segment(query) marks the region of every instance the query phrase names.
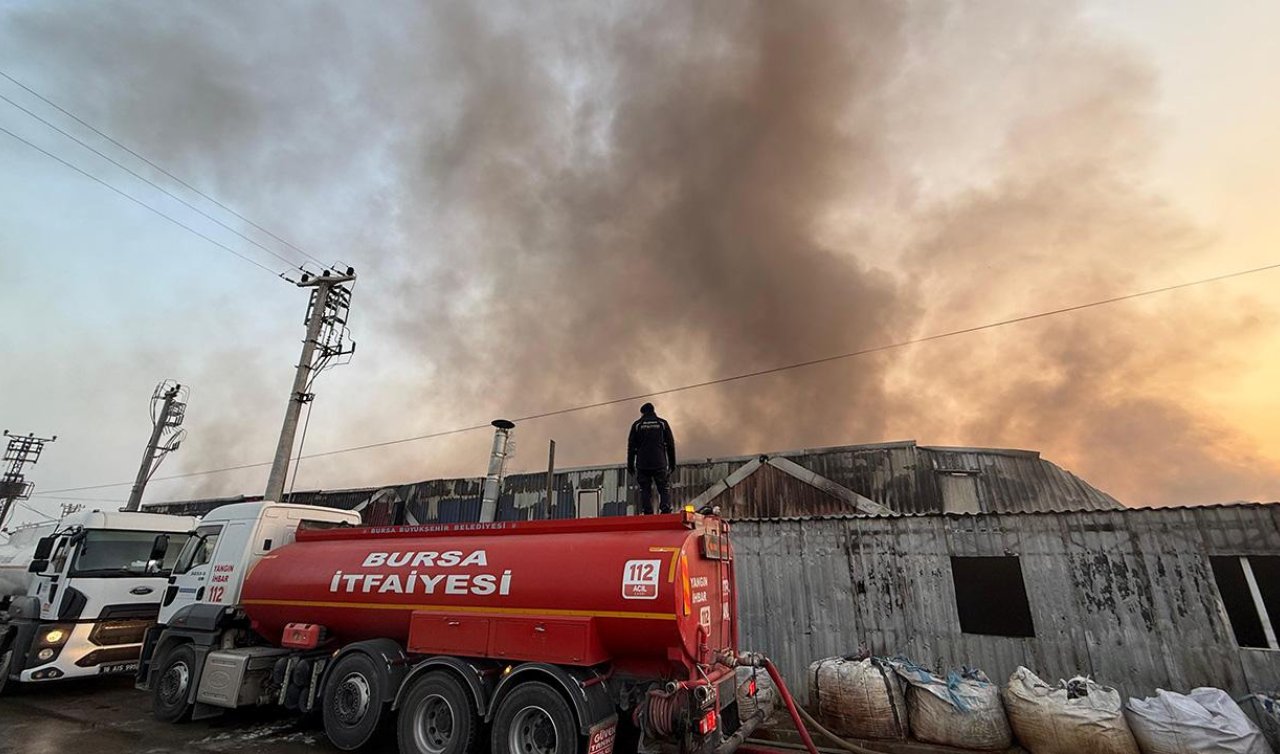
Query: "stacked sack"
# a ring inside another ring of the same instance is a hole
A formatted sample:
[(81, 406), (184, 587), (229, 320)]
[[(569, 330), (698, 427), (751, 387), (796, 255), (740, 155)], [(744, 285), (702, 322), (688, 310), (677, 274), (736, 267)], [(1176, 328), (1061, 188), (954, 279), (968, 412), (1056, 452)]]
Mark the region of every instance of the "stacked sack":
[(1026, 668), (1020, 666), (1013, 673), (1004, 691), (1004, 703), (1013, 732), (1021, 745), (1033, 754), (1071, 754), (1088, 751), (1097, 754), (1139, 754), (1139, 749), (1125, 718), (1121, 697), (1117, 691), (1080, 676), (1052, 687)]
[(880, 658), (832, 657), (812, 663), (809, 668), (809, 699), (823, 725), (839, 736), (866, 739), (903, 739), (909, 732), (907, 707), (901, 685), (890, 663)]
[(949, 673), (945, 679), (919, 666), (906, 662), (894, 662), (895, 670), (908, 685), (907, 702), (911, 732), (917, 740), (960, 748), (981, 750), (1008, 749), (1012, 743), (1012, 735), (998, 688), (980, 671), (967, 668)]
[(1261, 694), (1253, 694), (1249, 700), (1252, 705), (1264, 737), (1274, 751), (1280, 751), (1280, 691), (1271, 695)]
[(1127, 716), (1130, 727), (1144, 754), (1273, 754), (1259, 729), (1228, 694), (1220, 689), (1203, 687), (1194, 689), (1187, 695), (1158, 689), (1155, 696), (1144, 699), (1130, 698), (1127, 707)]
[(777, 722), (775, 714), (779, 708), (777, 690), (767, 672), (753, 667), (737, 667), (736, 672), (736, 695), (740, 719), (746, 721), (761, 712), (763, 716), (762, 726), (769, 727)]

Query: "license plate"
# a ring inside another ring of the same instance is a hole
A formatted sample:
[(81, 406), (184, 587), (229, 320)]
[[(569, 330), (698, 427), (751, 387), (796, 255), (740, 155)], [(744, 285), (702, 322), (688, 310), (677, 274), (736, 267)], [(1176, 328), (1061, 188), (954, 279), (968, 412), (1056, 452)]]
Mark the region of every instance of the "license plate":
[(109, 674), (135, 672), (139, 669), (139, 663), (135, 661), (133, 662), (126, 662), (110, 663), (99, 666), (98, 674)]

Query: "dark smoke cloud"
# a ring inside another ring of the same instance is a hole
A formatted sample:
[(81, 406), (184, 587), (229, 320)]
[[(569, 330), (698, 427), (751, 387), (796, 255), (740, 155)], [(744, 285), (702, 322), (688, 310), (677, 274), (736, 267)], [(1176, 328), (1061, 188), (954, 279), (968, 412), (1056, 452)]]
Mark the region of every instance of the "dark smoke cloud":
[[(902, 53), (901, 14), (890, 5), (866, 5), (860, 13), (838, 13), (821, 5), (703, 6), (671, 4), (619, 18), (589, 19), (552, 52), (534, 50), (468, 17), (448, 19), (456, 49), (448, 50), (462, 95), (453, 121), (431, 124), (418, 176), (439, 204), (409, 235), (426, 234), (439, 220), (464, 229), (448, 272), (410, 278), (402, 295), (424, 286), (443, 294), (400, 319), (400, 336), (449, 365), (448, 392), (481, 404), (495, 393), (515, 413), (638, 392), (660, 385), (853, 350), (907, 331), (917, 302), (887, 274), (820, 238), (824, 212), (875, 194), (884, 183), (887, 130), (872, 105)], [(879, 365), (869, 364), (854, 384), (835, 370), (820, 371), (785, 389), (798, 400), (781, 400), (774, 390), (707, 391), (680, 417), (688, 448), (704, 455), (800, 440), (798, 429), (859, 417), (860, 431), (875, 437), (883, 426), (884, 410), (867, 411), (881, 391)], [(617, 444), (618, 421), (597, 424), (587, 417), (573, 425), (576, 445)], [(591, 76), (581, 83), (557, 81), (556, 64), (579, 52)], [(447, 304), (452, 292), (463, 292), (464, 306)], [(822, 396), (839, 396), (836, 411)]]
[[(85, 77), (84, 101), (116, 129), (240, 203), (306, 219), (297, 231), (310, 248), (349, 248), (365, 276), (357, 301), (368, 343), (396, 369), (359, 361), (352, 368), (380, 372), (382, 389), (316, 428), (309, 449), (351, 444), (603, 399), (849, 351), (944, 329), (1131, 290), (1208, 253), (1212, 243), (1145, 187), (1154, 81), (1140, 61), (1090, 31), (1073, 5), (1058, 3), (937, 4), (870, 2), (557, 4), (549, 7), (456, 4), (192, 6), (156, 13), (148, 6), (37, 8), (11, 13), (10, 31), (58, 52), (57, 81)], [(676, 425), (684, 457), (896, 439), (1037, 448), (1129, 502), (1192, 502), (1275, 491), (1276, 465), (1241, 450), (1239, 436), (1193, 409), (1182, 389), (1211, 374), (1265, 323), (1245, 320), (1220, 299), (1187, 295), (658, 399)], [(486, 439), (477, 437), (326, 461), (310, 480), (330, 487), (478, 472)], [(518, 432), (526, 450), (556, 437), (562, 463), (617, 463), (632, 405), (524, 425)], [(246, 443), (242, 415), (205, 425), (213, 440), (182, 460), (196, 468), (269, 456), (274, 416)], [(257, 491), (242, 482), (209, 480), (200, 493)], [(519, 466), (538, 467), (540, 452), (523, 451)], [(239, 387), (242, 377), (218, 372), (207, 377)]]

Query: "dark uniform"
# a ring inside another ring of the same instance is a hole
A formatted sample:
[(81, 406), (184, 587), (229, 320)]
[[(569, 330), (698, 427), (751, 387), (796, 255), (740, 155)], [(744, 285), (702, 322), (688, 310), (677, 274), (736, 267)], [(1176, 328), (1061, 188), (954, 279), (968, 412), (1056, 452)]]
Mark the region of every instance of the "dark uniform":
[(631, 426), (628, 442), (628, 471), (635, 475), (640, 488), (642, 514), (652, 514), (652, 486), (656, 484), (659, 495), (660, 511), (665, 514), (672, 511), (669, 476), (675, 469), (675, 445), (670, 426), (667, 421), (657, 416), (652, 405), (647, 403), (641, 409), (641, 417)]

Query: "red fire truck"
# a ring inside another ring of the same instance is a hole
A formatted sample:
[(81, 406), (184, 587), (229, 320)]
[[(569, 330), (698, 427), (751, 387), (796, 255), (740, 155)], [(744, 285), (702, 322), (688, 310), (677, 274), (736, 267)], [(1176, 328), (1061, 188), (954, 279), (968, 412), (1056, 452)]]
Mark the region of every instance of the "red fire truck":
[[(733, 558), (726, 522), (696, 513), (558, 521), (472, 523), (360, 528), (293, 506), (253, 503), (220, 507), (206, 516), (180, 556), (160, 622), (146, 637), (138, 686), (151, 690), (155, 716), (168, 721), (208, 717), (229, 708), (273, 704), (320, 716), (329, 739), (344, 751), (362, 747), (393, 727), (402, 753), (462, 754), (487, 742), (494, 754), (608, 754), (614, 751), (672, 751), (728, 754), (760, 723), (759, 715), (742, 720), (736, 702), (735, 665), (743, 661), (738, 654)], [(183, 580), (186, 551), (201, 552), (200, 584)]]

